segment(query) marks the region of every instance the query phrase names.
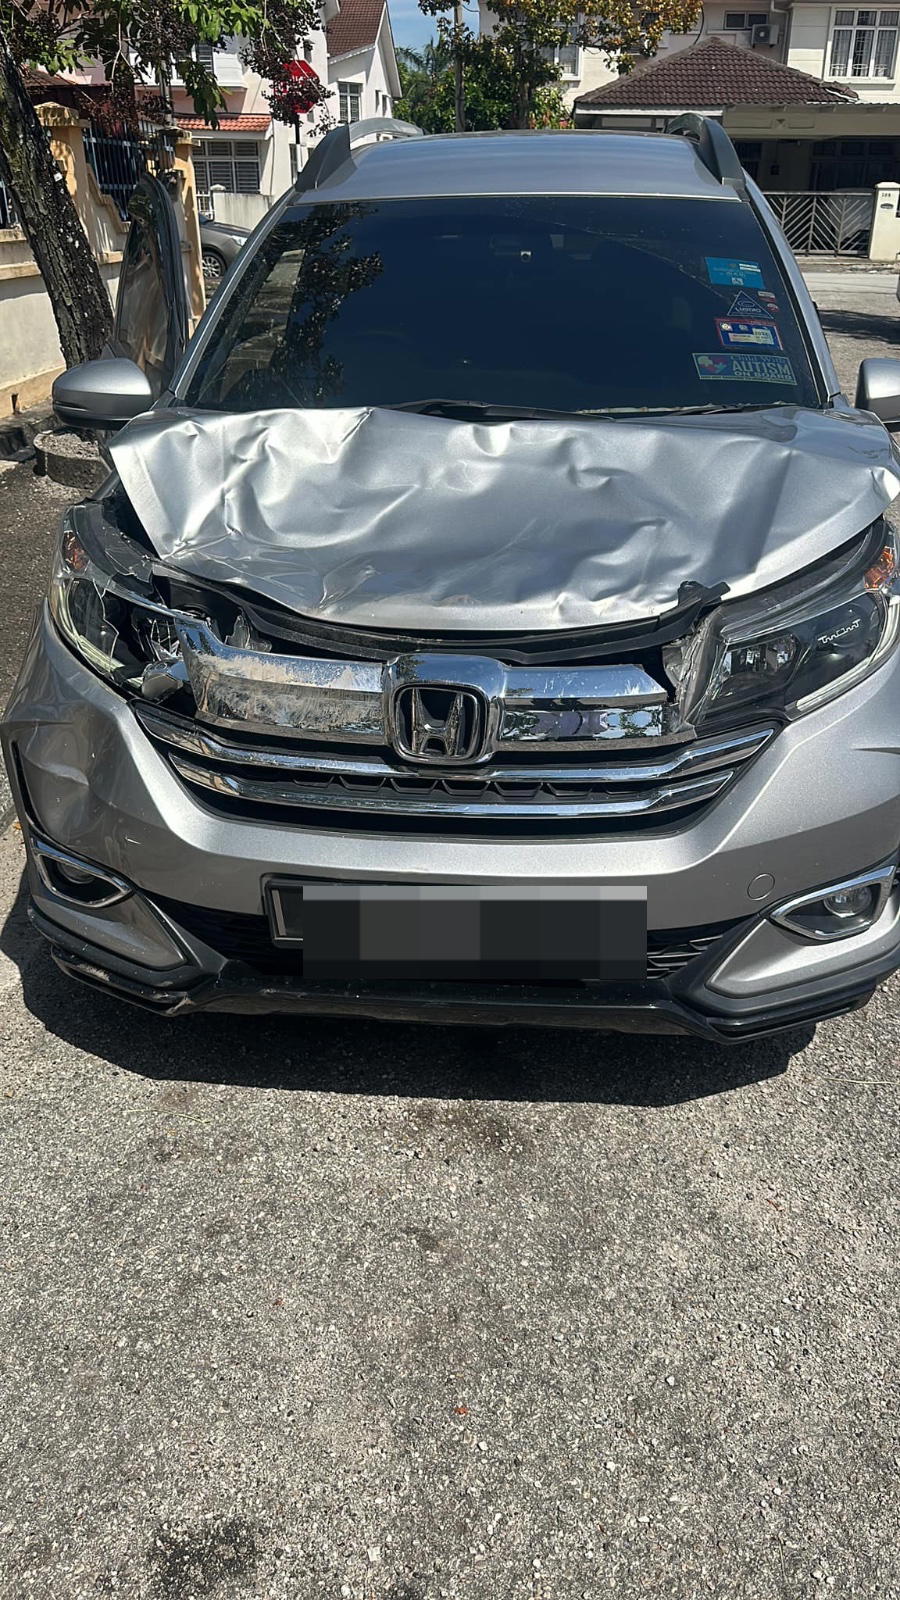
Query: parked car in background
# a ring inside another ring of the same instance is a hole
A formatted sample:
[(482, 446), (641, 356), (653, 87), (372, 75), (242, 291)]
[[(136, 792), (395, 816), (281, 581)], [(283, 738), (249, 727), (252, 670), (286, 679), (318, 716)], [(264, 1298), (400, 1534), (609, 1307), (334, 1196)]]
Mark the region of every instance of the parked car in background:
[(5, 756), (28, 851), (32, 917), (67, 973), (155, 1010), (294, 1010), (457, 1021), (534, 1022), (741, 1039), (860, 1006), (900, 960), (900, 587), (895, 536), (884, 514), (900, 488), (900, 466), (887, 427), (900, 425), (900, 361), (864, 360), (854, 403), (842, 392), (813, 303), (773, 214), (718, 123), (687, 115), (663, 134), (530, 132), (426, 137), (402, 124), (332, 130), (236, 264), (187, 350), (179, 240), (151, 183), (126, 253), (117, 301), (115, 360), (85, 364), (56, 380), (54, 406), (64, 422), (111, 430), (112, 475), (97, 495), (65, 513), (52, 583), (2, 725)]
[(217, 290), (226, 272), (242, 249), (250, 230), (239, 226), (221, 222), (213, 218), (203, 218), (200, 224), (200, 233), (203, 275), (208, 293)]

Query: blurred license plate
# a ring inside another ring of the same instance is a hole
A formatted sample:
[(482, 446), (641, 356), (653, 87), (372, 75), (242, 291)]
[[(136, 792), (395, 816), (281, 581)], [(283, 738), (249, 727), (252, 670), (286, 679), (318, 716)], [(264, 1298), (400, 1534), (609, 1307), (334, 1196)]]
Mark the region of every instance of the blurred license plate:
[(304, 977), (315, 979), (562, 980), (580, 978), (611, 982), (638, 982), (646, 976), (646, 889), (629, 887), (412, 885), (312, 884), (283, 881), (268, 885), (271, 927), (276, 943), (302, 943)]

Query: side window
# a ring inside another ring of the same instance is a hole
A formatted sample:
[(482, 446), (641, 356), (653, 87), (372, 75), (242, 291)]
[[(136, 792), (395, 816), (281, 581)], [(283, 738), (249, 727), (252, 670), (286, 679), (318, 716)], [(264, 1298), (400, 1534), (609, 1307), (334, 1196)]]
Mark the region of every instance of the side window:
[(142, 222), (134, 219), (130, 228), (119, 283), (115, 332), (116, 341), (145, 372), (155, 399), (162, 390), (169, 332), (169, 311), (155, 234)]
[(339, 120), (344, 123), (352, 123), (360, 119), (362, 86), (358, 82), (348, 81), (338, 81), (339, 99)]

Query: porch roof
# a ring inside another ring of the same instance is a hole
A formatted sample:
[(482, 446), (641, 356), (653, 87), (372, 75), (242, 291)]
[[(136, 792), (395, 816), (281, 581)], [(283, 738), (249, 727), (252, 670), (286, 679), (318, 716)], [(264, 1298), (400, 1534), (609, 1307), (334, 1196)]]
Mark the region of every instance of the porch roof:
[(824, 81), (756, 53), (714, 37), (635, 67), (630, 73), (576, 98), (575, 110), (644, 109), (725, 108), (738, 105), (830, 104), (855, 102), (858, 96), (850, 86)]
[(186, 131), (203, 133), (205, 137), (213, 137), (217, 134), (249, 134), (266, 132), (270, 127), (273, 120), (270, 114), (233, 114), (223, 113), (219, 115), (217, 127), (212, 127), (200, 115), (176, 112), (175, 116), (179, 126)]

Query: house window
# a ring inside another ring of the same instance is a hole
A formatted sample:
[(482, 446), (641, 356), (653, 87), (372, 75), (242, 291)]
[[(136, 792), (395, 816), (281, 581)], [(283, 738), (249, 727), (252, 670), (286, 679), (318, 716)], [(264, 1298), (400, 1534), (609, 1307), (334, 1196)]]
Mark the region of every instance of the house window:
[(195, 44), (194, 54), (198, 63), (205, 67), (212, 72), (214, 68), (214, 47), (211, 41), (202, 41)]
[(835, 10), (830, 55), (830, 76), (840, 78), (875, 78), (884, 79), (893, 77), (897, 49), (898, 27), (900, 23), (900, 10), (842, 10)]
[(260, 170), (259, 147), (255, 141), (225, 140), (200, 140), (193, 159), (198, 195), (205, 198), (213, 187), (219, 187), (231, 193), (260, 193)]
[(343, 123), (352, 123), (360, 120), (362, 86), (355, 82), (344, 81), (338, 83), (339, 99), (339, 120)]
[(566, 79), (578, 79), (580, 75), (580, 47), (570, 40), (557, 47), (548, 47), (540, 52), (545, 58), (554, 62), (560, 69), (562, 77)]
[(758, 25), (765, 25), (770, 21), (768, 13), (748, 13), (726, 12), (724, 19), (724, 31), (747, 31)]

